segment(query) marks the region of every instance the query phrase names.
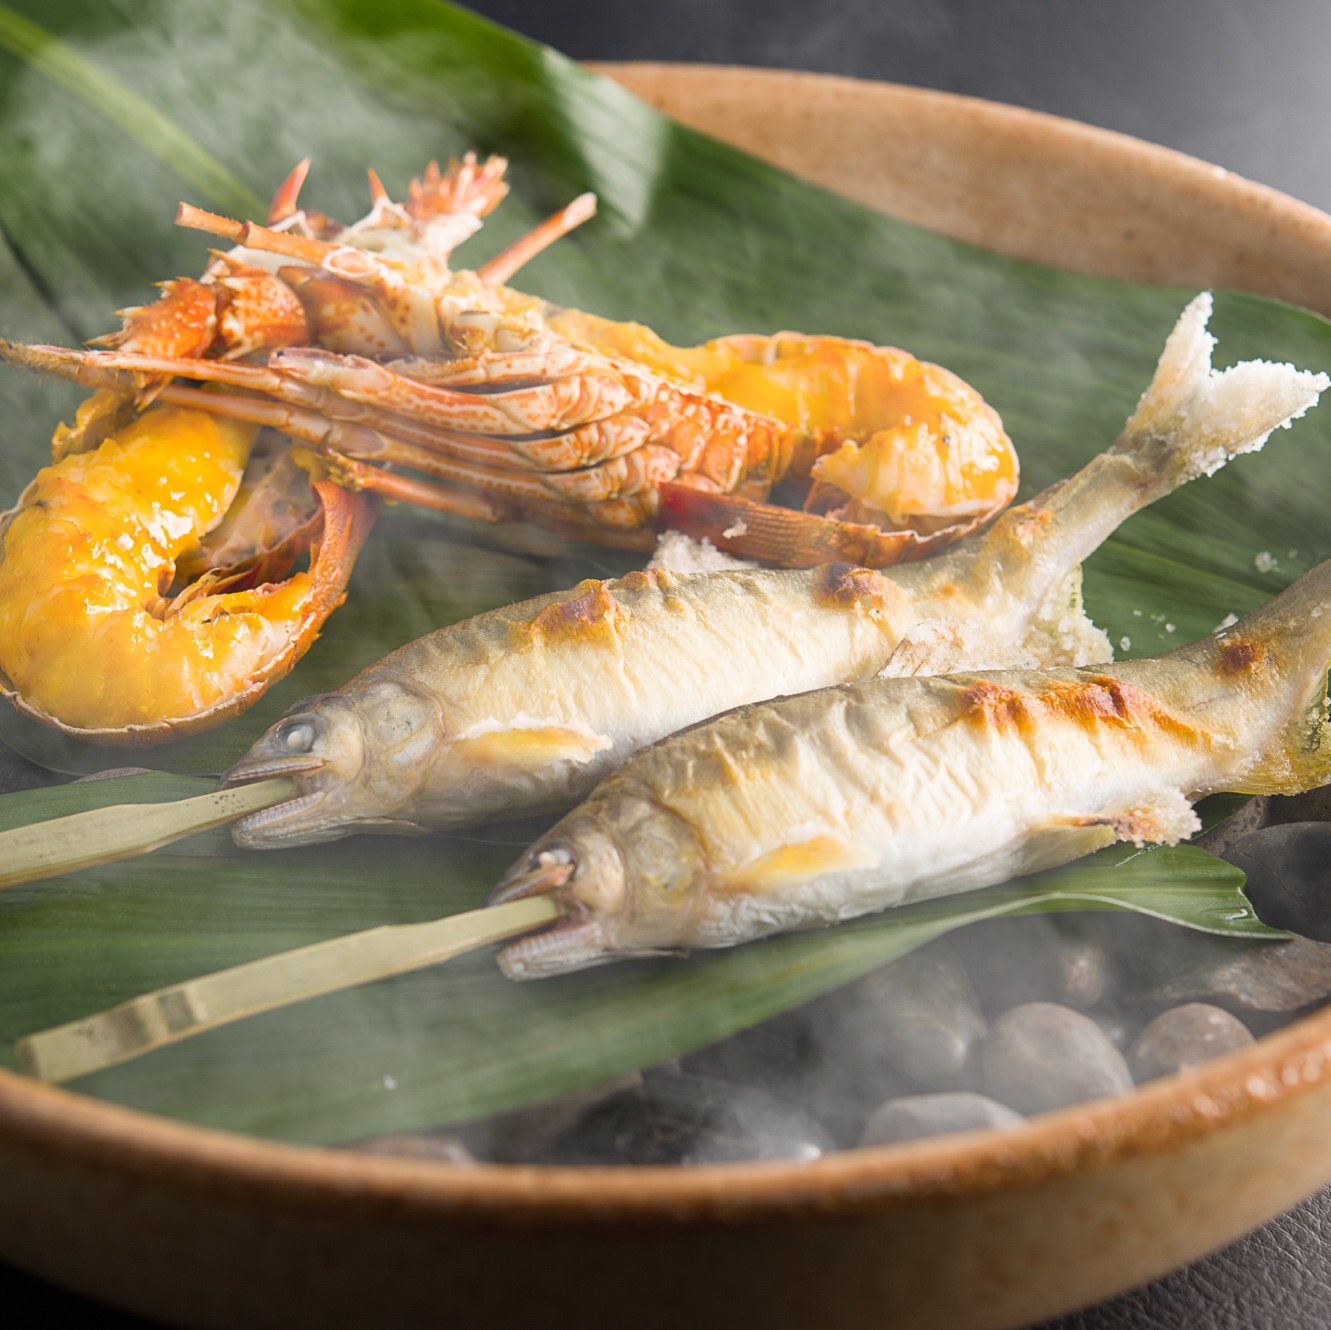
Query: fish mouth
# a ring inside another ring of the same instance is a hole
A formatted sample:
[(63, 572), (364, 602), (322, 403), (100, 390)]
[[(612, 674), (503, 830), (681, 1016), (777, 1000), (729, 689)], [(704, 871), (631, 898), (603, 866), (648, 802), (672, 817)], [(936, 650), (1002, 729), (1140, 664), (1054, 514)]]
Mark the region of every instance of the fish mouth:
[(305, 819), (325, 799), (325, 789), (311, 784), (313, 778), (328, 765), (322, 758), (292, 756), (267, 759), (244, 759), (224, 773), (219, 782), (219, 788), (232, 788), (275, 777), (293, 779), (297, 791), (291, 798), (246, 815), (232, 824), (230, 830), (234, 842), (244, 848), (271, 848), (305, 843), (328, 838), (318, 825), (302, 827), (296, 835), (290, 830), (291, 824)]
[(517, 982), (552, 976), (608, 962), (614, 957), (600, 920), (589, 916), (579, 917), (576, 910), (562, 915), (547, 927), (508, 944), (497, 955), (497, 964), (506, 978)]
[(525, 871), (509, 873), (490, 896), (487, 904), (494, 906), (545, 894), (554, 895), (561, 914), (547, 927), (528, 934), (505, 946), (496, 959), (501, 971), (508, 979), (522, 981), (571, 971), (607, 961), (611, 957), (601, 920), (566, 887), (577, 867), (570, 853), (561, 846), (538, 853)]

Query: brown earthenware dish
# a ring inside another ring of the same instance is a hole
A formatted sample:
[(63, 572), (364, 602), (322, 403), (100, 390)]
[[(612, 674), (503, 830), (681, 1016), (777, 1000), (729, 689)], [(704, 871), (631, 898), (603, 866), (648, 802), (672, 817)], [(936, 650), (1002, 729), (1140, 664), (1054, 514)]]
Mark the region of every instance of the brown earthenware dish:
[[(171, 1323), (199, 1327), (464, 1326), (693, 1327), (899, 1327), (996, 1330), (1090, 1303), (1195, 1257), (1274, 1215), (1331, 1178), (1331, 1010), (1297, 1023), (1242, 1052), (1121, 1098), (1048, 1115), (1016, 1129), (829, 1156), (813, 1163), (595, 1170), (449, 1165), (274, 1144), (178, 1125), (0, 1074), (0, 1256), (87, 1294)], [(1245, 288), (1331, 312), (1331, 217), (1173, 152), (1037, 114), (946, 95), (830, 77), (749, 70), (633, 65), (612, 72), (666, 112), (857, 199), (944, 232), (1018, 255), (1124, 277)]]

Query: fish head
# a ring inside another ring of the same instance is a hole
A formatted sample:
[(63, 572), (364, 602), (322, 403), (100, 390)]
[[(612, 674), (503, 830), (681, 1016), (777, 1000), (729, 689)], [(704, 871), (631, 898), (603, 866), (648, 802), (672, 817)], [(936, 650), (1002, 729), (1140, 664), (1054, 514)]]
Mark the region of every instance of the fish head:
[(554, 895), (561, 914), (551, 926), (510, 943), (499, 954), (500, 969), (511, 979), (541, 978), (627, 957), (677, 951), (688, 944), (688, 930), (703, 879), (703, 856), (697, 836), (682, 818), (654, 801), (637, 796), (602, 798), (595, 794), (546, 833), (509, 871), (489, 899), (492, 905), (540, 894)]
[(244, 848), (282, 848), (331, 840), (354, 831), (422, 831), (406, 816), (396, 815), (420, 782), (438, 733), (437, 709), (428, 698), (398, 684), (314, 696), (297, 703), (222, 776), (222, 786), (233, 786), (274, 777), (290, 778), (296, 790), (290, 799), (237, 820), (231, 828), (233, 840)]

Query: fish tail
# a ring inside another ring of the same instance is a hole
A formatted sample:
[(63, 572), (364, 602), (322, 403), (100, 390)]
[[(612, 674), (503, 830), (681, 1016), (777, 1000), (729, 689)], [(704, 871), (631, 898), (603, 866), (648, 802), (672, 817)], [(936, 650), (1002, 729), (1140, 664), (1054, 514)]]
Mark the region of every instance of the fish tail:
[(1208, 291), (1197, 296), (1185, 308), (1167, 340), (1151, 382), (1114, 445), (1069, 478), (1010, 511), (993, 526), (975, 568), (1002, 567), (1002, 580), (1012, 588), (1025, 583), (1024, 597), (1034, 604), (1049, 594), (1128, 517), (1192, 479), (1216, 471), (1235, 455), (1259, 449), (1275, 428), (1288, 425), (1312, 407), (1331, 383), (1329, 376), (1273, 362), (1245, 361), (1218, 372), (1211, 363), (1215, 339), (1206, 329), (1213, 303)]
[(1204, 291), (1188, 304), (1167, 340), (1151, 382), (1109, 455), (1131, 460), (1139, 470), (1147, 504), (1192, 479), (1214, 473), (1233, 456), (1260, 449), (1274, 430), (1290, 424), (1312, 407), (1331, 382), (1326, 374), (1299, 370), (1292, 365), (1258, 360), (1241, 362), (1223, 371), (1211, 367), (1215, 339), (1206, 329), (1212, 309), (1212, 294)]

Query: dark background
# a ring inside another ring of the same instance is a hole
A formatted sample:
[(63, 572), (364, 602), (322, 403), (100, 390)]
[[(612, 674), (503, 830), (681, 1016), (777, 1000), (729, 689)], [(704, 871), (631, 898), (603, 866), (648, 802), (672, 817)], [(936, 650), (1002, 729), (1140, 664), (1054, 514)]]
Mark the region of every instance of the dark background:
[[(653, 0), (475, 0), (472, 9), (581, 59), (681, 60), (802, 68), (925, 86), (1013, 103), (1107, 127), (1180, 149), (1325, 208), (1331, 208), (1331, 152), (1325, 130), (1331, 110), (1327, 57), (1331, 44), (1331, 3), (1324, 0), (850, 0)], [(1230, 1248), (1133, 1294), (1052, 1324), (1044, 1330), (1211, 1330), (1327, 1330), (1331, 1325), (1331, 1192), (1326, 1192)], [(149, 1323), (93, 1305), (0, 1266), (0, 1308), (7, 1327), (59, 1325), (92, 1330), (129, 1330)]]
[(1331, 209), (1331, 159), (1325, 132), (1331, 113), (1331, 5), (1325, 0), (820, 0), (661, 0), (637, 4), (624, 0), (476, 0), (471, 9), (578, 59), (639, 59), (725, 63), (815, 70), (947, 90), (1038, 109), (1163, 143), (1277, 188), (1322, 208)]

